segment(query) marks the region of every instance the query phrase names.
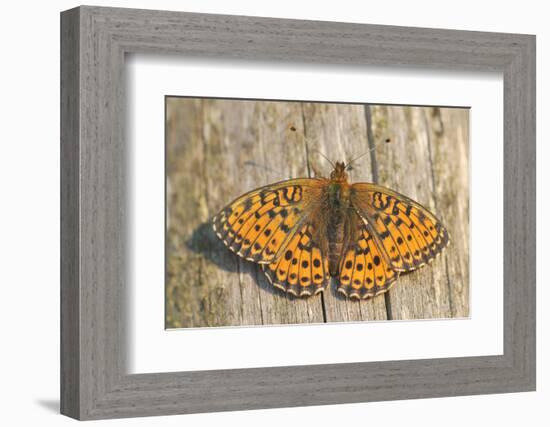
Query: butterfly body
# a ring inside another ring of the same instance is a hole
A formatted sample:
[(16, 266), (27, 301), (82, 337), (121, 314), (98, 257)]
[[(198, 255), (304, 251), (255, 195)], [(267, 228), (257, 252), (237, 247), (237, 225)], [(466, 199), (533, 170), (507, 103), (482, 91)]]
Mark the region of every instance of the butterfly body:
[(352, 209), (350, 198), (350, 191), (351, 187), (347, 180), (347, 176), (344, 163), (337, 162), (329, 180), (326, 184), (327, 191), (325, 198), (327, 202), (326, 211), (328, 220), (325, 226), (325, 231), (328, 241), (329, 274), (335, 277), (338, 273), (338, 264), (341, 256), (345, 235), (345, 219), (348, 214), (348, 209)]
[(338, 291), (351, 298), (360, 299), (372, 297), (388, 290), (402, 272), (411, 271), (424, 265), (436, 257), (449, 242), (448, 233), (432, 213), (414, 201), (389, 189), (370, 183), (349, 183), (344, 162), (337, 162), (329, 178), (301, 178), (287, 180), (256, 189), (238, 198), (224, 208), (213, 220), (213, 228), (220, 239), (237, 255), (261, 265), (269, 281), (275, 286), (297, 296), (308, 296), (324, 291), (332, 276), (338, 277)]

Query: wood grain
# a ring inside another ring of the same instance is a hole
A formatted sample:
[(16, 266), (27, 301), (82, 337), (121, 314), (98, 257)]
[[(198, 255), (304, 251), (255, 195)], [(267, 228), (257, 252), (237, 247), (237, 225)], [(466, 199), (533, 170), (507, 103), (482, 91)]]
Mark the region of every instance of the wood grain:
[[(424, 319), (468, 316), (469, 262), (468, 109), (243, 100), (201, 99), (170, 97), (167, 101), (167, 251), (166, 328), (286, 324), (398, 319)], [(319, 175), (329, 176), (331, 165), (320, 153), (332, 160), (349, 160), (366, 152), (377, 143), (388, 139), (392, 141), (359, 159), (350, 173), (350, 182), (377, 182), (410, 196), (440, 216), (456, 241), (429, 266), (401, 277), (387, 295), (361, 301), (348, 300), (336, 292), (335, 282), (322, 294), (307, 298), (296, 298), (272, 287), (257, 266), (234, 255), (215, 236), (210, 225), (210, 218), (234, 198), (254, 188), (287, 178)]]

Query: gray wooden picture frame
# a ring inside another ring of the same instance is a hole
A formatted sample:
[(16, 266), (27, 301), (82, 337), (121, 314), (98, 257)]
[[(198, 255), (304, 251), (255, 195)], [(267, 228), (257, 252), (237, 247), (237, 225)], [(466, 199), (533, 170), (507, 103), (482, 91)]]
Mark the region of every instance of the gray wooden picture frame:
[[(61, 413), (79, 419), (95, 419), (344, 403), (535, 390), (535, 36), (527, 35), (461, 31), (172, 12), (91, 7), (84, 6), (61, 13)], [(126, 374), (125, 286), (127, 274), (126, 173), (124, 60), (127, 53), (173, 54), (196, 57), (252, 59), (298, 63), (340, 64), (346, 66), (373, 65), (419, 67), (453, 70), (485, 70), (502, 72), (504, 80), (504, 350), (503, 355), (416, 360), (145, 374)]]

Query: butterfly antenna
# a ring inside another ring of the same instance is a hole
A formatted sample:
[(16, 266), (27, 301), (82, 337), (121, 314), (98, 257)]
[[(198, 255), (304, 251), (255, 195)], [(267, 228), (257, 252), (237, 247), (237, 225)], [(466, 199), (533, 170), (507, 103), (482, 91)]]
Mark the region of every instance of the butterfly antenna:
[(371, 148), (365, 152), (358, 156), (353, 159), (346, 164), (346, 168), (351, 166), (353, 162), (357, 161), (358, 160), (368, 154), (374, 151), (382, 145), (382, 143), (387, 144), (391, 142), (391, 139), (388, 138), (383, 141), (381, 141), (377, 143)]
[[(316, 152), (331, 164), (332, 167), (335, 168), (335, 165), (328, 157), (318, 150), (314, 149), (311, 149), (312, 152)], [(296, 132), (297, 128), (292, 124), (288, 126), (288, 129), (293, 132)], [(304, 135), (303, 137), (304, 141), (307, 143), (308, 141), (306, 137)]]
[(265, 165), (261, 164), (251, 161), (246, 161), (242, 164), (246, 166), (251, 166), (266, 170), (270, 172), (278, 174), (282, 176), (284, 176), (283, 172), (276, 170)]
[[(313, 148), (311, 149), (312, 153), (313, 151), (321, 155), (322, 158), (329, 162), (332, 167), (335, 168), (334, 163), (332, 163), (330, 159), (318, 150), (317, 150)], [(296, 132), (296, 126), (295, 126), (292, 124), (291, 123), (288, 127), (289, 130), (293, 132)], [(301, 137), (305, 139), (304, 140), (307, 144), (307, 139), (304, 134), (304, 136)]]
[(317, 153), (330, 163), (333, 168), (335, 167), (335, 164), (325, 155), (320, 151), (315, 149), (310, 150)]

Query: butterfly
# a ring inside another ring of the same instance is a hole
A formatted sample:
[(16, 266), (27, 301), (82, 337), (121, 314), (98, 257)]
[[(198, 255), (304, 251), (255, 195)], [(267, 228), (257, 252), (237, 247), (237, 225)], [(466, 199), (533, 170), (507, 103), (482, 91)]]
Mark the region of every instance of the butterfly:
[(260, 264), (271, 284), (293, 295), (302, 297), (317, 294), (327, 288), (331, 277), (337, 277), (337, 291), (352, 299), (365, 299), (387, 292), (401, 273), (415, 270), (433, 260), (449, 244), (449, 234), (435, 215), (415, 201), (390, 189), (371, 183), (349, 183), (345, 162), (336, 162), (329, 178), (299, 178), (282, 181), (253, 190), (239, 197), (225, 207), (212, 219), (214, 232), (232, 252), (245, 259)]

